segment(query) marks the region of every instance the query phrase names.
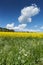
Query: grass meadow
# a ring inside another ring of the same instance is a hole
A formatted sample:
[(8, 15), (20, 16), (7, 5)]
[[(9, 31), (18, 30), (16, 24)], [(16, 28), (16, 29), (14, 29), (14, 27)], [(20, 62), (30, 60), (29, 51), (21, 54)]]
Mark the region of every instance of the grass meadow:
[(20, 33), (22, 34), (18, 33), (14, 34), (15, 33), (7, 33), (3, 32), (2, 34), (0, 31), (0, 65), (43, 65), (43, 34), (39, 33), (41, 34), (37, 33)]

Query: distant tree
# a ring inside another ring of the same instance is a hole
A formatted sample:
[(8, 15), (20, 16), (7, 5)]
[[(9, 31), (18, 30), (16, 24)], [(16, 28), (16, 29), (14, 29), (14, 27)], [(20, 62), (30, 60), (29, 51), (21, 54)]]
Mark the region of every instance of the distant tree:
[(13, 29), (9, 30), (11, 29), (1, 28), (0, 26), (0, 32), (14, 32), (14, 30)]

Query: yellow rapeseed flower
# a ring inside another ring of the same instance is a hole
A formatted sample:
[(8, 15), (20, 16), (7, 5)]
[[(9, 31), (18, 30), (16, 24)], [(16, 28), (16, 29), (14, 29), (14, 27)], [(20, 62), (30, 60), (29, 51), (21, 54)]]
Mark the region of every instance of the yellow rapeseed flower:
[(7, 36), (12, 37), (36, 37), (43, 38), (43, 33), (39, 32), (0, 32), (0, 37), (9, 37)]

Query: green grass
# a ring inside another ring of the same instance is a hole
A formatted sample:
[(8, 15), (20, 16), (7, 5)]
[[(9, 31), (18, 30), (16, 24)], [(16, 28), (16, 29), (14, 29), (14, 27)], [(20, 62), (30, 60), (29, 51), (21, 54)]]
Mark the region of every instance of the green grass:
[(8, 37), (4, 38), (5, 37), (1, 38), (0, 36), (0, 65), (43, 65), (43, 39), (37, 38), (12, 38)]

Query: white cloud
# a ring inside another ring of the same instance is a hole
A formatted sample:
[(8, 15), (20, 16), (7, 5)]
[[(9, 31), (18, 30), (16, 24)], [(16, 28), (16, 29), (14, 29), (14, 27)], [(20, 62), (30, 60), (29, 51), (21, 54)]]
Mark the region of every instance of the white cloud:
[(27, 25), (28, 24), (19, 24), (19, 25), (14, 27), (14, 30), (21, 31), (25, 29)]
[(26, 28), (27, 24), (19, 24), (18, 26), (14, 26), (14, 23), (10, 23), (12, 24), (8, 24), (7, 23), (6, 28), (11, 30), (12, 29), (16, 31), (26, 31), (33, 32), (37, 32), (41, 30), (39, 29), (30, 29)]
[(35, 32), (40, 32), (40, 29), (35, 29), (37, 30), (33, 29), (29, 29), (25, 28), (25, 29), (21, 31), (24, 31)]
[(28, 30), (31, 32), (40, 32), (40, 29), (35, 29), (37, 30), (33, 29)]
[(21, 10), (21, 16), (18, 17), (19, 22), (31, 22), (32, 20), (32, 16), (33, 16), (37, 15), (40, 11), (40, 9), (36, 6), (38, 5), (32, 4), (31, 6), (25, 7)]
[(8, 29), (14, 29), (14, 23), (10, 23), (12, 24), (7, 24), (6, 27)]
[(28, 25), (26, 24), (19, 24), (18, 26), (14, 26), (14, 23), (10, 23), (12, 24), (7, 24), (6, 27), (7, 29), (11, 29), (19, 31), (22, 31), (24, 29), (26, 29), (24, 28)]

